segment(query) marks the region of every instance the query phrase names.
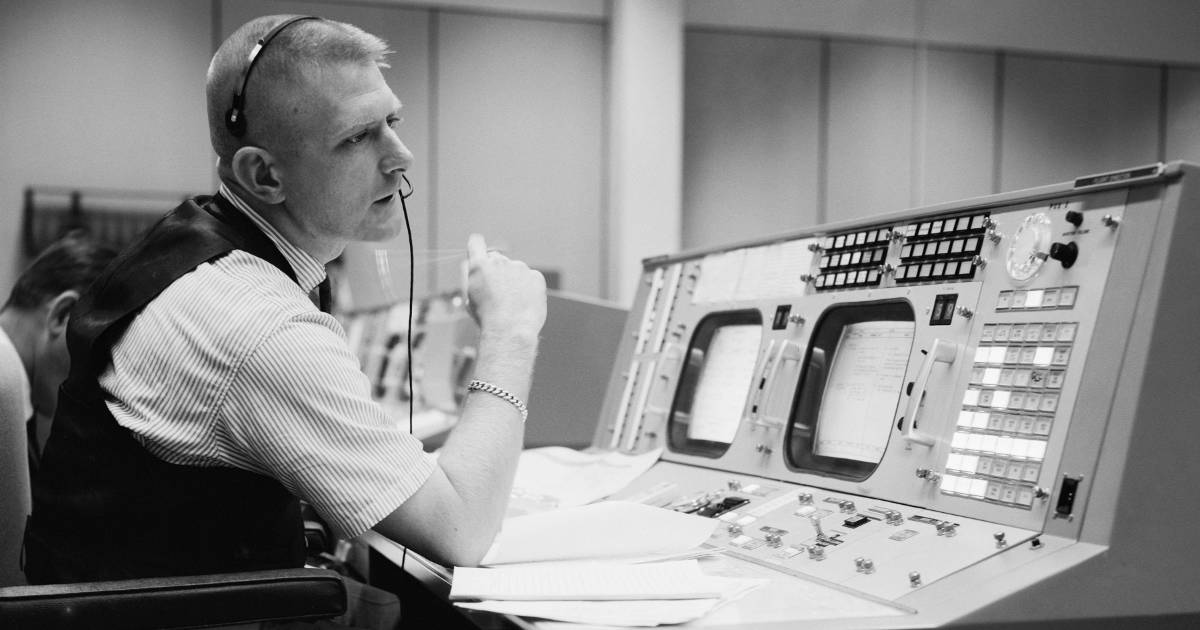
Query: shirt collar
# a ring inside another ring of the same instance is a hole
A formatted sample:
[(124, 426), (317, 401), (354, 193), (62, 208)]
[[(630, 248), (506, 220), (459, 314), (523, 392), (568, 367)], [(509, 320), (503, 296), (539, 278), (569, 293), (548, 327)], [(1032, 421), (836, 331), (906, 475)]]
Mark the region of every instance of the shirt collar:
[(313, 256), (292, 244), (277, 230), (223, 183), (219, 186), (219, 193), (227, 199), (242, 212), (270, 239), (287, 261), (296, 275), (296, 281), (305, 292), (310, 292), (324, 280), (326, 274), (325, 267)]

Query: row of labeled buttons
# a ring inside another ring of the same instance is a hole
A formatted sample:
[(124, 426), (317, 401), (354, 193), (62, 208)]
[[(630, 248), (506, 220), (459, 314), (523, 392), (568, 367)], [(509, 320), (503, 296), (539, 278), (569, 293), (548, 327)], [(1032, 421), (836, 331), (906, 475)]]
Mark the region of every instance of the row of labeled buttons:
[(971, 216), (962, 216), (953, 218), (933, 220), (905, 226), (905, 237), (921, 237), (946, 233), (980, 231), (984, 230), (987, 225), (987, 214), (980, 214)]
[(1061, 389), (1066, 373), (1060, 369), (1013, 368), (988, 367), (975, 364), (972, 369), (970, 383), (974, 385), (1009, 387), (1017, 387)]
[(1063, 323), (1030, 323), (1008, 324), (986, 324), (981, 331), (980, 343), (1001, 343), (1073, 342), (1078, 329), (1078, 324), (1073, 321)]
[(827, 237), (823, 240), (820, 247), (825, 250), (836, 249), (886, 242), (890, 240), (891, 236), (891, 230), (887, 228), (882, 228), (853, 233)]
[(993, 411), (975, 411), (964, 409), (959, 414), (957, 426), (966, 429), (988, 430), (1016, 435), (1033, 435), (1046, 436), (1050, 434), (1054, 418), (1045, 416), (1027, 415)]
[(1034, 498), (1034, 490), (1032, 486), (1021, 485), (992, 480), (947, 474), (942, 477), (941, 487), (942, 493), (968, 496), (972, 498), (1030, 508)]
[(838, 268), (851, 266), (882, 263), (886, 255), (886, 247), (877, 248), (847, 252), (822, 256), (819, 263), (820, 269)]
[(814, 285), (818, 288), (861, 286), (866, 285), (877, 285), (880, 280), (880, 272), (878, 268), (872, 268), (853, 271), (839, 272), (831, 274), (827, 273), (817, 277)]
[(1012, 460), (999, 457), (991, 457), (965, 453), (951, 453), (948, 458), (946, 469), (962, 473), (1036, 483), (1040, 474), (1041, 463), (1034, 461)]
[(909, 243), (901, 247), (900, 254), (901, 259), (917, 259), (944, 256), (967, 255), (977, 254), (980, 250), (982, 237), (976, 236), (970, 237), (949, 239), (933, 241)]
[(1073, 308), (1077, 299), (1078, 291), (1077, 286), (1043, 289), (1018, 290), (1012, 291), (1008, 290), (1000, 292), (996, 306), (996, 311), (1032, 309), (1068, 309)]
[(981, 345), (976, 350), (974, 361), (977, 365), (1029, 365), (1038, 367), (1065, 366), (1069, 360), (1072, 349), (1068, 346), (1013, 346), (997, 345), (987, 346)]
[(999, 389), (995, 390), (968, 388), (964, 396), (963, 405), (967, 407), (980, 407), (992, 409), (1007, 409), (1049, 413), (1057, 411), (1060, 396), (1056, 393), (1038, 393), (1030, 391), (1016, 391)]
[(899, 281), (909, 281), (971, 278), (974, 274), (974, 262), (970, 259), (960, 261), (941, 261), (934, 263), (916, 263), (899, 265), (895, 271), (895, 278)]
[(999, 456), (1036, 461), (1042, 461), (1045, 456), (1047, 445), (1045, 440), (974, 432), (956, 431), (952, 439), (951, 446), (955, 451), (969, 451), (990, 456)]

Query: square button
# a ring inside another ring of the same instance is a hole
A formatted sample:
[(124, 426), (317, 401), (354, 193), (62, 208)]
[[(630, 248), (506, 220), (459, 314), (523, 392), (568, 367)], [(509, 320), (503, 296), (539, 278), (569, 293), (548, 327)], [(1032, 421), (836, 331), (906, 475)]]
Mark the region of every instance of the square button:
[(986, 498), (995, 501), (1000, 501), (1003, 490), (1003, 483), (993, 481), (988, 483), (986, 494), (985, 493)]
[(1025, 393), (1020, 391), (1012, 392), (1008, 406), (1014, 409), (1022, 409), (1024, 404)]
[(1057, 394), (1050, 394), (1048, 393), (1041, 396), (1041, 401), (1038, 409), (1043, 412), (1052, 413), (1056, 411), (1059, 398)]
[(969, 486), (968, 493), (973, 497), (982, 499), (985, 496), (988, 484), (987, 480), (981, 479), (971, 479), (969, 482)]
[(925, 263), (920, 265), (918, 272), (918, 278), (927, 278), (931, 275), (932, 271), (932, 265), (929, 263)]
[[(991, 407), (1003, 409), (1009, 407), (1009, 402), (1012, 392), (1005, 390), (997, 390), (992, 393)], [(981, 394), (981, 405), (983, 397)]]
[(966, 450), (974, 451), (989, 450), (991, 449), (984, 449), (983, 446), (988, 436), (975, 433), (967, 434)]
[(993, 460), (989, 457), (978, 457), (978, 461), (976, 469), (976, 473), (982, 475), (987, 475), (991, 474), (992, 464)]
[(1037, 354), (1038, 347), (1029, 346), (1020, 348), (1019, 357), (1019, 363), (1026, 365), (1034, 364)]
[(933, 265), (932, 271), (932, 275), (936, 277), (940, 277), (945, 275), (946, 269), (945, 270), (946, 264), (943, 262), (938, 262)]
[(937, 254), (942, 255), (950, 253), (951, 241), (940, 241), (937, 245)]
[(998, 412), (989, 413), (988, 416), (987, 428), (991, 430), (999, 431), (1003, 430), (1006, 414)]
[(1059, 293), (1059, 289), (1046, 289), (1044, 292), (1042, 302), (1042, 307), (1049, 309), (1056, 308), (1058, 307)]
[(1039, 418), (1034, 421), (1034, 435), (1046, 436), (1050, 435), (1052, 424), (1052, 420), (1047, 418)]
[(1014, 369), (1013, 385), (1016, 387), (1024, 387), (1029, 386), (1030, 382), (1031, 372), (1029, 369), (1022, 368)]
[(1004, 348), (1003, 363), (1014, 364), (1021, 363), (1021, 355), (1022, 349), (1018, 346), (1012, 346)]
[(1045, 441), (1039, 440), (1030, 440), (1027, 451), (1027, 457), (1033, 460), (1042, 461), (1045, 455), (1047, 444)]
[(1062, 287), (1059, 292), (1058, 308), (1073, 308), (1074, 305), (1077, 298), (1078, 287)]
[(978, 406), (980, 398), (980, 390), (976, 389), (968, 388), (964, 395), (963, 404), (967, 406)]
[(1040, 388), (1044, 387), (1047, 376), (1047, 370), (1041, 369), (1035, 369), (1030, 372), (1029, 386), (1033, 388)]
[(1067, 365), (1070, 355), (1070, 347), (1058, 347), (1053, 350), (1052, 364), (1058, 366)]
[[(975, 434), (979, 439), (977, 443), (977, 448), (973, 449), (985, 452), (995, 453), (999, 452), (997, 448), (998, 440), (997, 436), (984, 434)], [(968, 440), (968, 444), (970, 444), (971, 440)]]
[(1029, 411), (1036, 411), (1039, 409), (1041, 396), (1040, 394), (1030, 392), (1026, 395), (1024, 407), (1024, 410)]
[(986, 369), (977, 365), (972, 367), (970, 382), (972, 384), (978, 384), (982, 383)]
[(1019, 462), (1010, 462), (1005, 472), (1005, 477), (1014, 480), (1021, 480), (1024, 472), (1024, 465)]
[(1022, 486), (1018, 489), (1015, 501), (1016, 504), (1027, 507), (1031, 506), (1033, 499), (1033, 491), (1031, 488)]
[(1037, 482), (1040, 472), (1041, 465), (1035, 462), (1029, 462), (1024, 465), (1021, 480), (1028, 482)]
[(1004, 368), (999, 371), (998, 385), (1006, 387), (1013, 386), (1015, 374), (1017, 370), (1013, 368)]
[(1064, 372), (1061, 370), (1050, 370), (1047, 374), (1045, 387), (1052, 389), (1061, 389), (1064, 378)]
[(1003, 422), (1002, 430), (1011, 433), (1016, 433), (1019, 422), (1019, 416), (1013, 415), (1006, 415)]
[(1027, 291), (1021, 290), (1018, 291), (1014, 291), (1012, 301), (1010, 306), (1014, 309), (1021, 309), (1025, 307), (1025, 303), (1027, 296)]
[(983, 368), (983, 373), (979, 382), (985, 385), (995, 386), (999, 383), (1001, 374), (1001, 369), (996, 367)]
[(980, 346), (976, 348), (974, 360), (975, 364), (985, 364), (989, 362), (991, 348), (986, 346)]
[(987, 429), (989, 426), (991, 413), (981, 411), (979, 412), (975, 412), (973, 420), (973, 428), (983, 430)]
[(1039, 346), (1034, 349), (1034, 355), (1032, 363), (1037, 366), (1042, 367), (1049, 366), (1056, 352), (1056, 348), (1049, 346)]
[(977, 404), (982, 407), (988, 407), (993, 406), (993, 399), (996, 393), (991, 390), (981, 390), (979, 392)]
[(996, 324), (986, 324), (981, 331), (980, 341), (983, 343), (988, 343), (993, 341), (996, 328)]
[(952, 440), (952, 448), (960, 450), (967, 448), (967, 444), (970, 434), (959, 431), (954, 434)]
[(997, 364), (1010, 363), (1015, 363), (1017, 357), (1019, 357), (1019, 347), (996, 346), (990, 347), (989, 363)]
[(1008, 342), (1011, 330), (1011, 326), (1007, 324), (1000, 324), (995, 326), (994, 339), (997, 342)]
[(973, 426), (975, 412), (965, 409), (960, 411), (957, 424), (958, 427), (969, 428)]
[(976, 474), (979, 457), (978, 455), (962, 454), (960, 457), (960, 467), (959, 469), (972, 474)]
[(1058, 324), (1048, 323), (1041, 326), (1041, 335), (1040, 340), (1046, 342), (1052, 342), (1057, 340)]
[(1013, 291), (1001, 291), (997, 299), (996, 310), (1006, 310), (1010, 309), (1013, 295)]
[(1006, 503), (1015, 503), (1016, 499), (1017, 487), (1012, 485), (1004, 485), (999, 500)]
[(1056, 337), (1056, 340), (1060, 342), (1072, 342), (1075, 336), (1078, 324), (1074, 323), (1063, 323), (1058, 326)]
[(1026, 295), (1025, 308), (1041, 308), (1042, 306), (1043, 291), (1039, 289), (1035, 290), (1029, 290)]
[(1017, 432), (1023, 435), (1029, 435), (1033, 434), (1035, 421), (1032, 416), (1024, 415), (1019, 417)]
[(952, 241), (950, 241), (950, 252), (955, 254), (962, 253), (965, 243), (965, 239), (955, 239)]

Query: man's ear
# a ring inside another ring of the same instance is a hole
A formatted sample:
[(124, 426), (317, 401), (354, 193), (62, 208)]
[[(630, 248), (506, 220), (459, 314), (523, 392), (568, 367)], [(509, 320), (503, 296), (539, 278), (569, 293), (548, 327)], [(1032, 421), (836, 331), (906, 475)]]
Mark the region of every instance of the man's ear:
[(244, 146), (237, 150), (231, 161), (231, 169), (236, 182), (247, 192), (263, 203), (270, 204), (279, 204), (285, 200), (282, 180), (278, 175), (278, 167), (274, 158), (269, 151), (260, 147)]
[(49, 302), (46, 313), (46, 329), (50, 337), (54, 338), (65, 334), (70, 312), (77, 302), (80, 296), (76, 290), (67, 290), (57, 295)]

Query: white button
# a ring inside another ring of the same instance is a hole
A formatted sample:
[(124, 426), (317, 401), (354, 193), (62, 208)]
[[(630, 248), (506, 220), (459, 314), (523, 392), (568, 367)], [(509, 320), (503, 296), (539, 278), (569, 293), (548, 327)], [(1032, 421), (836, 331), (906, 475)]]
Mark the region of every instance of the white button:
[(1057, 333), (1057, 341), (1068, 342), (1073, 341), (1077, 328), (1077, 324), (1073, 323), (1066, 323), (1059, 325)]
[(983, 479), (972, 479), (970, 482), (970, 486), (968, 492), (972, 497), (982, 498), (985, 496), (987, 489), (987, 481)]
[(970, 434), (962, 432), (956, 432), (952, 439), (952, 448), (959, 449), (966, 449), (968, 440)]
[(1006, 346), (993, 346), (989, 348), (988, 363), (999, 364), (1003, 364), (1005, 361), (1006, 353), (1008, 349)]
[(979, 442), (979, 448), (974, 450), (986, 452), (996, 453), (998, 438), (994, 435), (983, 435)]
[(1014, 444), (1014, 438), (1007, 436), (1000, 436), (997, 441), (995, 452), (1002, 455), (1011, 455)]
[(967, 444), (966, 446), (967, 450), (977, 451), (984, 450), (980, 447), (982, 446), (986, 436), (974, 433), (972, 434), (968, 434), (967, 439)]
[(986, 368), (983, 373), (982, 382), (985, 385), (997, 385), (1000, 379), (1001, 369), (993, 367), (991, 368)]
[(1040, 290), (1029, 290), (1026, 295), (1025, 308), (1040, 308), (1042, 305), (1043, 291), (1039, 289)]
[(1040, 440), (1031, 440), (1027, 453), (1027, 458), (1040, 461), (1044, 459), (1046, 450), (1047, 442)]
[(986, 412), (975, 412), (974, 415), (973, 428), (982, 429), (988, 429), (990, 414)]
[(977, 468), (979, 457), (976, 455), (962, 454), (959, 461), (960, 469), (970, 473), (975, 473)]
[(1064, 287), (1060, 289), (1058, 304), (1059, 308), (1072, 308), (1076, 300), (1078, 287)]
[(964, 396), (963, 404), (969, 406), (974, 406), (978, 404), (980, 390), (974, 389), (967, 389)]
[(966, 428), (972, 427), (974, 423), (975, 412), (963, 409), (965, 410), (960, 411), (957, 425)]
[(993, 395), (991, 406), (994, 408), (1007, 408), (1011, 392), (1006, 390), (996, 390)]
[(1051, 365), (1054, 355), (1054, 347), (1048, 346), (1038, 346), (1033, 359), (1033, 364), (1038, 366), (1045, 367)]

